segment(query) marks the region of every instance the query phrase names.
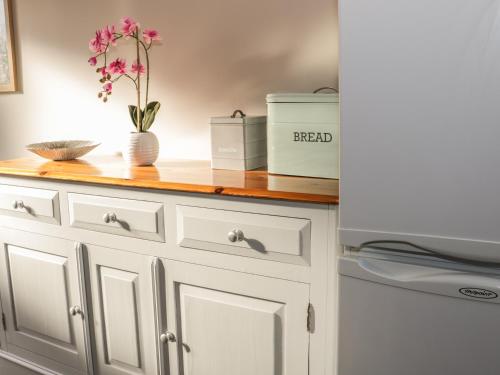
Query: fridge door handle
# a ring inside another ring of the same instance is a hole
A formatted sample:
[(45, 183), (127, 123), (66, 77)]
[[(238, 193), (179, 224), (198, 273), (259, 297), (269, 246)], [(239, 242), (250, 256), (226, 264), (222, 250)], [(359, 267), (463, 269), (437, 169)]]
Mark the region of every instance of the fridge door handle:
[(465, 299), (495, 303), (500, 303), (500, 277), (498, 276), (434, 267), (369, 258), (360, 258), (341, 257), (339, 263), (339, 273), (344, 276), (349, 276), (359, 279), (401, 288)]
[[(446, 254), (441, 251), (422, 246), (408, 241), (394, 240), (375, 240), (362, 243), (358, 248), (358, 252), (359, 251), (365, 248), (376, 248), (382, 245), (393, 245), (404, 246), (416, 249), (425, 253), (433, 255), (435, 257), (446, 260), (464, 264), (482, 267), (487, 267), (500, 268), (500, 262), (486, 261), (455, 256)], [(384, 250), (399, 252), (401, 251), (391, 248), (384, 248)]]

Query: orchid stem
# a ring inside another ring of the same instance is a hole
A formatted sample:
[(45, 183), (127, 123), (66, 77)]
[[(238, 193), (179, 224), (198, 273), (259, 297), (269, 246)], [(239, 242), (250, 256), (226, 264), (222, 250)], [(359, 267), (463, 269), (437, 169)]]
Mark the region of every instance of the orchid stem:
[(117, 82), (120, 78), (125, 77), (131, 80), (132, 81), (136, 88), (137, 90), (137, 84), (134, 78), (133, 78), (128, 74), (123, 74), (121, 75), (116, 78), (112, 80), (109, 80), (113, 83)]
[[(138, 132), (142, 132), (141, 119), (141, 98), (140, 91), (141, 87), (140, 82), (140, 75), (138, 71), (137, 73), (137, 83), (136, 87), (137, 93), (137, 128)], [(139, 40), (138, 36), (139, 32), (139, 30), (137, 30), (136, 46), (137, 60), (137, 65), (140, 66), (140, 57)]]
[(148, 104), (149, 84), (150, 78), (150, 64), (148, 51), (146, 50), (146, 90), (146, 107)]
[(151, 46), (151, 41), (147, 47), (144, 42), (140, 41), (139, 41), (141, 44), (144, 50), (146, 58), (146, 85), (145, 104), (147, 107), (148, 103), (149, 90), (150, 72), (150, 66), (149, 55), (148, 51)]

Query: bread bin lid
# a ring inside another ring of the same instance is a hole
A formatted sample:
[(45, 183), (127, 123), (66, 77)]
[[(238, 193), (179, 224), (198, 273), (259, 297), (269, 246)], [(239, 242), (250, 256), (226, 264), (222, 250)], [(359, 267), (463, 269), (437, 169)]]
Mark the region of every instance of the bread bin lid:
[(239, 109), (234, 111), (232, 115), (229, 116), (213, 117), (210, 118), (210, 124), (235, 124), (237, 125), (242, 124), (247, 125), (262, 124), (266, 124), (267, 116), (248, 116)]
[[(267, 103), (339, 103), (339, 95), (336, 89), (329, 87), (324, 87), (314, 91), (313, 93), (276, 93), (268, 94), (266, 98)], [(335, 92), (328, 93), (320, 92), (327, 89)]]

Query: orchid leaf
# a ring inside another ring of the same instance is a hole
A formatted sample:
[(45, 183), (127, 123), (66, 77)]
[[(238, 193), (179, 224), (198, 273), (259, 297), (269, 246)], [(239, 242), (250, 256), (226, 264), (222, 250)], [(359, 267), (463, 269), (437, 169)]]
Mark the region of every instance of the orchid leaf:
[(137, 107), (133, 105), (129, 105), (128, 107), (129, 109), (129, 113), (132, 121), (135, 127), (137, 127)]
[[(143, 131), (140, 126), (139, 128), (137, 125), (137, 106), (131, 105), (128, 106), (129, 110), (129, 114), (135, 127), (137, 131)], [(141, 111), (141, 123), (144, 123), (144, 111)]]
[(149, 129), (152, 125), (155, 119), (156, 115), (160, 108), (160, 103), (155, 101), (147, 104), (145, 109), (144, 112), (143, 118), (142, 131), (148, 131)]

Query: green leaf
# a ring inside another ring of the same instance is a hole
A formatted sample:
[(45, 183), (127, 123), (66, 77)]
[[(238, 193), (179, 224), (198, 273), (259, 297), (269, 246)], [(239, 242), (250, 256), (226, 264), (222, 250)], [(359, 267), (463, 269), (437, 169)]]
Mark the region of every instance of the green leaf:
[(133, 105), (129, 105), (128, 107), (130, 116), (133, 123), (136, 128), (137, 128), (137, 107)]
[[(140, 129), (143, 127), (142, 126), (140, 127), (137, 126), (137, 106), (131, 105), (128, 106), (129, 110), (129, 114), (135, 127), (137, 131), (144, 131)], [(144, 122), (144, 111), (141, 110), (141, 124), (145, 123)]]
[(145, 109), (144, 111), (142, 127), (142, 131), (148, 131), (149, 129), (152, 125), (155, 120), (156, 115), (160, 108), (160, 103), (155, 101), (154, 101), (147, 104)]

